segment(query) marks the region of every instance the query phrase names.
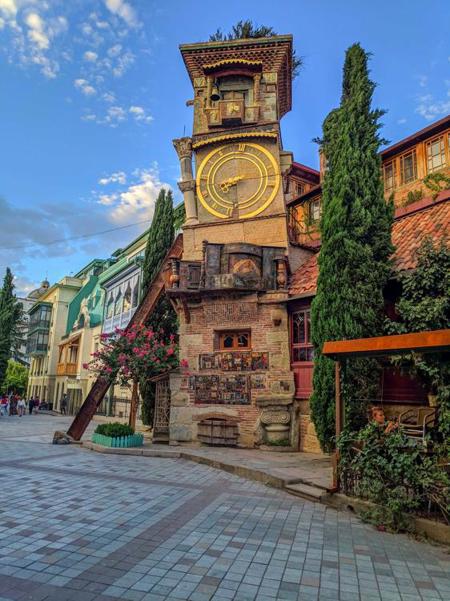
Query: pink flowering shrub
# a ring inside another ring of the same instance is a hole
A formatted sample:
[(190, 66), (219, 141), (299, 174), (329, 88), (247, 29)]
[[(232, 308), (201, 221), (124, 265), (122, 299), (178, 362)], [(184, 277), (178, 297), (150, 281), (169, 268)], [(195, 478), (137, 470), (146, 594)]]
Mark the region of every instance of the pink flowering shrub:
[(134, 325), (125, 331), (117, 328), (113, 334), (101, 334), (102, 343), (100, 349), (92, 355), (93, 359), (82, 367), (109, 380), (115, 379), (121, 385), (127, 384), (131, 381), (139, 381), (143, 378), (149, 378), (179, 366), (178, 353), (178, 347), (175, 341), (175, 337), (171, 335), (168, 341), (164, 341), (162, 336), (152, 330), (140, 325)]

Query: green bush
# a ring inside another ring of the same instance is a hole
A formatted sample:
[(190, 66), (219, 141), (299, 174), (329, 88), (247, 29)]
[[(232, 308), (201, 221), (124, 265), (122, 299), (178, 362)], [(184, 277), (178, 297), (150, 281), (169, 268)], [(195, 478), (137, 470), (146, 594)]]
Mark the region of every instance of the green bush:
[(357, 433), (343, 433), (337, 442), (340, 455), (339, 469), (344, 493), (366, 499), (376, 504), (375, 508), (366, 513), (363, 517), (389, 530), (408, 530), (411, 520), (408, 514), (426, 512), (430, 503), (440, 511), (444, 519), (448, 522), (450, 515), (449, 478), (441, 465), (437, 455), (425, 453), (423, 447), (405, 436), (401, 428), (388, 433), (373, 422)]
[(117, 422), (112, 423), (99, 424), (96, 429), (94, 433), (98, 434), (111, 437), (113, 438), (118, 437), (130, 436), (134, 434), (134, 430), (131, 426)]

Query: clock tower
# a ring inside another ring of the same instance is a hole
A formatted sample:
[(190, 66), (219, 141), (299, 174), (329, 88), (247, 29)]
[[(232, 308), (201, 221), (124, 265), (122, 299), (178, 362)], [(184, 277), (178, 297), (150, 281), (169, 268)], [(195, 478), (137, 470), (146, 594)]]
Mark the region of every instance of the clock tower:
[(186, 44), (179, 47), (195, 93), (187, 105), (193, 106), (193, 136), (173, 140), (181, 168), (180, 189), (183, 193), (186, 217), (183, 227), (183, 256), (172, 261), (171, 287), (166, 291), (179, 315), (180, 357), (188, 362), (188, 373), (174, 374), (170, 380), (171, 398), (169, 436), (172, 441), (200, 441), (212, 444), (235, 444), (252, 447), (273, 442), (296, 445), (297, 433), (293, 375), (290, 368), (288, 321), (286, 305), (289, 267), (288, 258), (288, 233), (284, 192), (286, 175), (292, 163), (292, 155), (281, 147), (280, 118), (291, 109), (292, 56), (292, 36), (284, 35), (265, 38)]
[(182, 45), (180, 49), (194, 89), (194, 98), (187, 103), (193, 106), (194, 122), (192, 138), (183, 138), (173, 141), (181, 162), (182, 179), (180, 187), (184, 195), (186, 214), (184, 229), (185, 251), (193, 256), (200, 256), (203, 239), (219, 242), (243, 242), (287, 247), (288, 243), (283, 185), (283, 175), (291, 164), (291, 154), (282, 150), (279, 121), (291, 107), (292, 36), (276, 36), (268, 38), (250, 39)]

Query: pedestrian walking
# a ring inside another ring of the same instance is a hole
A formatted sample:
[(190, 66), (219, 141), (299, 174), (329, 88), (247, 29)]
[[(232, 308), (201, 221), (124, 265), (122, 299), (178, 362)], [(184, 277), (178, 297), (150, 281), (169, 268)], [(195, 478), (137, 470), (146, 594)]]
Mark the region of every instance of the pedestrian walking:
[(34, 400), (33, 408), (33, 412), (35, 415), (38, 414), (39, 408), (41, 404), (41, 402), (39, 398), (37, 396)]
[(28, 402), (29, 415), (31, 415), (33, 411), (34, 404), (34, 400), (33, 397), (31, 397)]
[(21, 417), (25, 414), (26, 406), (25, 400), (23, 398), (19, 398), (19, 399), (17, 402), (17, 410), (19, 417)]
[(0, 403), (0, 415), (4, 416), (8, 415), (8, 408), (9, 410), (8, 403), (8, 398), (6, 395), (2, 397)]
[(60, 410), (62, 415), (66, 415), (67, 413), (68, 398), (66, 393), (64, 393), (61, 399), (60, 404)]

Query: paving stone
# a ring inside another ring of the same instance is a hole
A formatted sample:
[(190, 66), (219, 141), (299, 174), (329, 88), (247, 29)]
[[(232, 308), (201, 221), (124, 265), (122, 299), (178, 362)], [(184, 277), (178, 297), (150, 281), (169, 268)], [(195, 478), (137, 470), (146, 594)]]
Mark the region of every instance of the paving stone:
[(173, 601), (254, 601), (357, 601), (439, 601), (450, 599), (450, 560), (442, 549), (398, 535), (383, 534), (360, 522), (354, 515), (342, 513), (206, 466), (174, 458), (119, 456), (90, 453), (74, 446), (54, 447), (49, 443), (54, 429), (65, 429), (68, 419), (34, 416), (26, 420), (0, 419), (3, 458), (0, 462), (2, 482), (9, 482), (2, 490), (2, 520), (0, 524), (0, 600), (67, 601)]

